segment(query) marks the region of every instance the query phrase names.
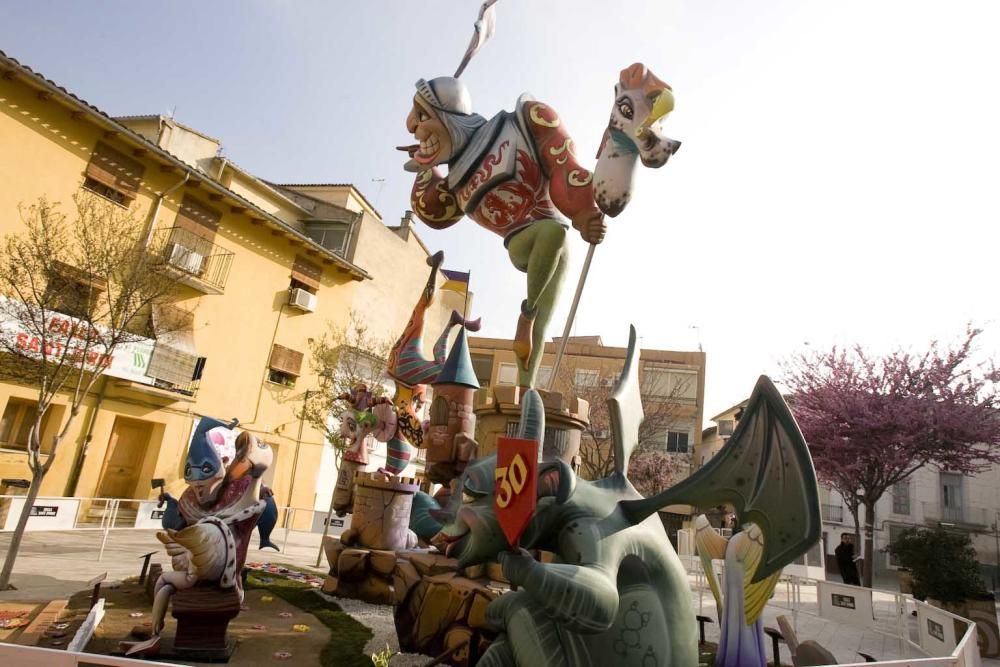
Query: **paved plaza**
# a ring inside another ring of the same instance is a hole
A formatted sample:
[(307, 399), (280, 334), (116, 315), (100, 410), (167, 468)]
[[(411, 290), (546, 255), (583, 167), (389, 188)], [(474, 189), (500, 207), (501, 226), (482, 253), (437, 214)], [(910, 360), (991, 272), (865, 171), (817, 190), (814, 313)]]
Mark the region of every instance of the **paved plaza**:
[[(97, 559), (105, 535), (100, 531), (77, 530), (61, 532), (30, 532), (25, 535), (12, 580), (17, 589), (0, 593), (0, 601), (36, 601), (68, 597), (84, 588), (88, 580), (107, 571), (109, 581), (139, 574), (142, 555), (156, 550), (153, 561), (170, 566), (152, 530), (113, 530), (107, 536), (102, 560)], [(893, 595), (876, 594), (874, 602), (876, 618), (871, 627), (863, 629), (834, 623), (818, 617), (814, 587), (801, 587), (799, 613), (794, 615), (789, 601), (795, 593), (787, 583), (780, 583), (764, 615), (765, 627), (777, 627), (777, 616), (784, 614), (792, 618), (800, 641), (813, 638), (831, 651), (840, 663), (861, 662), (860, 651), (885, 660), (917, 656), (915, 651), (908, 652), (895, 636), (892, 622)], [(284, 549), (282, 553), (249, 549), (247, 561), (291, 564), (325, 574), (327, 566), (324, 558), (316, 569), (321, 535), (313, 533), (291, 532), (286, 536), (279, 528), (271, 538)], [(396, 647), (391, 609), (351, 600), (337, 600), (346, 611), (373, 630), (374, 636), (368, 647), (370, 651), (383, 648), (387, 642)], [(692, 576), (691, 604), (697, 614), (715, 618), (715, 604), (709, 591), (696, 585)], [(392, 665), (417, 665), (427, 661), (427, 657), (401, 656)], [(709, 622), (706, 626), (706, 638), (712, 642), (718, 640), (718, 624)], [(10, 539), (10, 533), (0, 534), (0, 550), (5, 551)], [(1000, 661), (983, 659), (983, 666), (1000, 667)], [(788, 648), (781, 644), (782, 660), (789, 661)]]

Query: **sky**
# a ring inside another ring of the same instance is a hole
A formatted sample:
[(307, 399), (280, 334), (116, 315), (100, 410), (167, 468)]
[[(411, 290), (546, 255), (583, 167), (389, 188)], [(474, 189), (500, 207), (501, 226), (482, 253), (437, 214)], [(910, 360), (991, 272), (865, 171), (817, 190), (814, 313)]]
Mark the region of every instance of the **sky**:
[[(663, 169), (640, 171), (630, 208), (609, 223), (608, 239), (597, 249), (573, 332), (623, 346), (633, 322), (645, 347), (707, 352), (706, 419), (748, 396), (759, 373), (781, 378), (781, 361), (802, 350), (857, 343), (877, 352), (957, 340), (969, 322), (987, 329), (980, 342), (980, 358), (997, 358), (1000, 347), (997, 258), (1000, 217), (1000, 94), (996, 73), (1000, 58), (1000, 4), (994, 0), (763, 0), (753, 3), (730, 0), (499, 0), (496, 34), (462, 74), (477, 111), (488, 118), (527, 92), (557, 109), (573, 135), (581, 162), (591, 167), (613, 100), (619, 70), (639, 60), (674, 88), (677, 106), (662, 127), (684, 145)], [(256, 175), (277, 182), (351, 182), (394, 224), (408, 207), (412, 181), (395, 146), (413, 142), (404, 127), (417, 79), (451, 74), (464, 53), (480, 3), (476, 0), (364, 0), (69, 1), (2, 0), (0, 49), (112, 115), (163, 113), (222, 141), (225, 156)], [(524, 288), (524, 277), (511, 266), (499, 238), (467, 219), (447, 230), (417, 229), (428, 248), (445, 250), (447, 268), (472, 271), (474, 314), (483, 315), (483, 336), (512, 337)], [(549, 335), (560, 334), (587, 246), (575, 236), (567, 283)]]

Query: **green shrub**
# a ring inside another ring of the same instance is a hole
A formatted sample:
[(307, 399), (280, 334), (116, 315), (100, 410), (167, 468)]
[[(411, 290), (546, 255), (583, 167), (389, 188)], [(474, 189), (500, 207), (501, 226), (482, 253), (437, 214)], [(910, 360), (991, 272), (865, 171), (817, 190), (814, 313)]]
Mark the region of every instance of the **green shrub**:
[(967, 534), (948, 531), (940, 528), (934, 530), (911, 528), (902, 532), (885, 550), (896, 558), (901, 565), (911, 570), (913, 581), (913, 595), (920, 600), (931, 598), (949, 603), (954, 603), (981, 595), (986, 591), (980, 575), (975, 551)]

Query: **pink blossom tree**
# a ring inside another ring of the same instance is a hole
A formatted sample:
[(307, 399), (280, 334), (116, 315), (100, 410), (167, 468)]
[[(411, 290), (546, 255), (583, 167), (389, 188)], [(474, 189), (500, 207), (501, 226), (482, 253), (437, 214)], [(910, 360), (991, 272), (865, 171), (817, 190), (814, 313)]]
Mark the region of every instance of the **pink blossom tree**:
[(1000, 374), (993, 364), (975, 361), (974, 343), (982, 331), (970, 327), (958, 345), (945, 346), (933, 341), (922, 354), (898, 350), (882, 356), (869, 355), (861, 346), (800, 353), (786, 362), (783, 381), (791, 392), (790, 405), (808, 444), (820, 480), (841, 493), (858, 526), (858, 507), (864, 507), (864, 585), (871, 586), (875, 505), (885, 492), (925, 464), (952, 472), (975, 474), (1000, 461), (1000, 395), (996, 392)]

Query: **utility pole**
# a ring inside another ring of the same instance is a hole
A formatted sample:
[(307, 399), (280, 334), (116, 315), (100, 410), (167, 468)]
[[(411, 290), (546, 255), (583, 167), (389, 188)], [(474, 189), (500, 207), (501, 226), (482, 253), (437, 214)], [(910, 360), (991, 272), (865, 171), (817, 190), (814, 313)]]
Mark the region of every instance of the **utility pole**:
[[(305, 415), (305, 409), (312, 390), (306, 390), (304, 397), (302, 410), (300, 413), (300, 420), (293, 458), (293, 464), (289, 486), (288, 501), (288, 508), (293, 508), (293, 493), (295, 484), (300, 448), (303, 434)], [(288, 524), (288, 512), (286, 508), (285, 524), (286, 532), (291, 528)]]

